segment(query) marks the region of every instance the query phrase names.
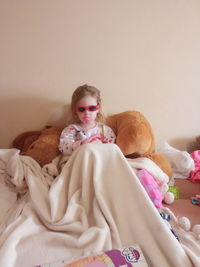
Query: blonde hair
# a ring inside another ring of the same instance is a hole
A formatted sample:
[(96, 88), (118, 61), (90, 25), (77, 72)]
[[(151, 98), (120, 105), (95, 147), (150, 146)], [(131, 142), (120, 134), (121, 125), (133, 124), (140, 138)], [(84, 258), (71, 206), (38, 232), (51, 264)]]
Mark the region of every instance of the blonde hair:
[(99, 91), (96, 87), (85, 84), (84, 85), (77, 87), (73, 93), (72, 96), (70, 109), (71, 111), (71, 122), (74, 123), (78, 123), (79, 121), (79, 119), (75, 111), (77, 104), (83, 97), (87, 96), (91, 96), (97, 99), (97, 103), (99, 106), (99, 110), (97, 114), (96, 121), (101, 122), (105, 121), (104, 120), (104, 116), (101, 107), (101, 98), (100, 89)]

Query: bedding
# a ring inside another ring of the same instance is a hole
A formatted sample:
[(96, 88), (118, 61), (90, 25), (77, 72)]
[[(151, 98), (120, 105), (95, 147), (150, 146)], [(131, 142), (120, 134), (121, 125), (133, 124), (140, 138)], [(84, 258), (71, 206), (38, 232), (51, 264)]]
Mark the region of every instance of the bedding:
[(147, 263), (140, 248), (137, 246), (129, 246), (121, 249), (115, 249), (103, 252), (93, 255), (82, 257), (77, 260), (76, 259), (72, 262), (68, 263), (64, 260), (38, 266), (34, 266), (37, 267), (78, 267), (121, 267), (119, 266), (131, 267), (135, 266), (142, 267), (148, 267)]
[(167, 179), (166, 174), (152, 161), (147, 158), (142, 158), (127, 160), (123, 155), (120, 149), (114, 144), (87, 144), (76, 150), (71, 157), (58, 156), (49, 164), (42, 167), (32, 158), (20, 155), (18, 149), (0, 149), (0, 190), (5, 193), (0, 195), (0, 266), (13, 267), (27, 267), (35, 266), (64, 259), (70, 263), (75, 258), (113, 249), (136, 244), (140, 247), (149, 266), (178, 267), (200, 266), (200, 241), (198, 232), (185, 232), (177, 223), (177, 219), (169, 208), (162, 209), (171, 216), (171, 222), (173, 229), (179, 237), (179, 242), (169, 227), (162, 218), (150, 199), (140, 182), (136, 174), (138, 170), (143, 168), (163, 180)]

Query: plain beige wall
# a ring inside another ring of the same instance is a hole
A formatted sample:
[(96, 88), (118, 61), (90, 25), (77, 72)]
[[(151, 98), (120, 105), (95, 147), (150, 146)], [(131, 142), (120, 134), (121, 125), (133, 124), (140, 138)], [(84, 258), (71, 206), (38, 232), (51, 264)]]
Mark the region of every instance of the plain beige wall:
[(132, 109), (142, 112), (148, 119), (153, 127), (157, 142), (165, 140), (180, 149), (186, 149), (188, 143), (200, 134), (199, 120), (200, 80), (200, 0), (49, 0), (0, 0), (0, 118), (1, 122), (0, 135), (0, 148), (9, 148), (14, 137), (25, 131), (41, 129), (44, 125), (53, 123), (57, 124), (65, 122), (65, 106), (69, 104), (72, 92), (79, 85), (86, 83), (93, 85), (101, 89), (105, 113), (110, 114)]

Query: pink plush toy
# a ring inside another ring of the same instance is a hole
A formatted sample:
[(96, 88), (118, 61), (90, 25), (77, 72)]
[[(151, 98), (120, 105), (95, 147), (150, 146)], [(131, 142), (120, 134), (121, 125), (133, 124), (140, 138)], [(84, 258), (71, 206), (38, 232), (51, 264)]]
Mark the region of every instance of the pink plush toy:
[(154, 177), (146, 170), (144, 169), (142, 169), (137, 172), (137, 176), (139, 177), (140, 181), (147, 192), (153, 203), (154, 203), (155, 207), (159, 209), (163, 207), (162, 202), (163, 201), (168, 204), (170, 204), (174, 201), (174, 197), (173, 193), (169, 192), (167, 192), (168, 190), (168, 186), (167, 184), (163, 182), (159, 184), (155, 181)]
[(161, 192), (158, 188), (159, 187), (158, 185), (155, 181), (153, 177), (149, 172), (144, 169), (137, 171), (137, 176), (139, 177), (140, 181), (147, 192), (149, 196), (154, 204), (156, 208), (162, 208), (163, 206), (162, 204), (163, 196)]

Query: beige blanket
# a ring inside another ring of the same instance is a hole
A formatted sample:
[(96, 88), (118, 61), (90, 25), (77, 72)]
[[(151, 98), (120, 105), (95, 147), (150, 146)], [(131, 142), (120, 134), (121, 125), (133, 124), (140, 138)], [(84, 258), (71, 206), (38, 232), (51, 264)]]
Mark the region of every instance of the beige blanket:
[(10, 204), (1, 219), (0, 226), (1, 233), (0, 238), (0, 267), (26, 267), (67, 258), (70, 261), (75, 258), (97, 252), (136, 244), (140, 246), (149, 265), (149, 266), (176, 267), (198, 266), (198, 255), (190, 253), (193, 249), (177, 241), (142, 187), (135, 173), (138, 168), (145, 168), (152, 173), (156, 173), (162, 179), (166, 179), (165, 174), (149, 159), (133, 160), (131, 166), (116, 145), (110, 144), (101, 145), (95, 144), (89, 144), (81, 147), (68, 159), (58, 157), (50, 164), (42, 168), (31, 158), (19, 155), (19, 151), (15, 149), (7, 150), (0, 150), (0, 170), (1, 184), (10, 190), (11, 196)]

